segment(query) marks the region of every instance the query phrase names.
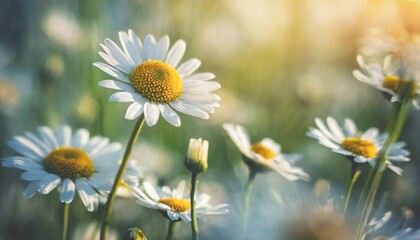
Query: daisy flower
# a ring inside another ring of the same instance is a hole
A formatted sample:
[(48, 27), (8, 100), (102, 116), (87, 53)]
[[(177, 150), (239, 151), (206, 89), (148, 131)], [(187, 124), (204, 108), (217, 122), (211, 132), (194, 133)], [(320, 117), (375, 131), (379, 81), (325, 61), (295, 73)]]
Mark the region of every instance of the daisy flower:
[[(133, 192), (138, 204), (145, 207), (162, 211), (162, 212), (166, 212), (168, 218), (172, 221), (182, 220), (186, 222), (191, 222), (190, 198), (189, 194), (184, 194), (184, 192), (186, 185), (185, 181), (181, 181), (175, 189), (171, 190), (169, 187), (165, 186), (161, 188), (152, 186), (153, 185), (144, 180), (142, 188), (137, 187), (133, 189)], [(228, 213), (227, 204), (221, 204), (213, 206), (209, 204), (210, 196), (203, 193), (197, 193), (196, 198), (196, 210), (198, 218), (201, 218), (205, 215), (216, 215)]]
[[(370, 85), (380, 90), (389, 95), (392, 102), (400, 101), (400, 94), (401, 89), (404, 85), (409, 83), (410, 80), (407, 80), (406, 77), (402, 76), (403, 72), (399, 63), (390, 55), (385, 58), (383, 66), (377, 63), (366, 63), (364, 57), (360, 55), (357, 56), (357, 61), (361, 69), (362, 70), (353, 70), (353, 76), (360, 81)], [(412, 86), (411, 92), (411, 96), (413, 99), (413, 103), (418, 109), (418, 104), (415, 99), (420, 93), (420, 81), (416, 81)]]
[[(359, 132), (354, 122), (350, 119), (345, 119), (343, 129), (339, 126), (335, 119), (328, 117), (326, 126), (321, 119), (317, 118), (314, 120), (318, 128), (311, 128), (307, 135), (312, 138), (317, 139), (319, 143), (329, 148), (334, 152), (341, 154), (352, 159), (357, 163), (363, 163), (368, 162), (373, 167), (378, 156), (387, 137), (387, 133), (379, 134), (378, 128), (370, 128), (363, 132)], [(394, 165), (391, 161), (400, 162), (405, 162), (410, 161), (409, 155), (409, 151), (404, 149), (406, 143), (402, 142), (396, 142), (391, 147), (386, 161), (385, 161), (389, 169), (401, 176), (402, 169)]]
[(243, 156), (244, 161), (249, 167), (255, 171), (263, 172), (265, 171), (274, 170), (287, 179), (291, 181), (302, 179), (307, 180), (309, 175), (299, 168), (293, 166), (294, 162), (302, 157), (298, 154), (285, 154), (281, 153), (281, 146), (269, 138), (265, 138), (261, 141), (251, 145), (249, 136), (245, 128), (239, 125), (229, 123), (222, 125), (233, 142), (239, 149)]
[[(70, 127), (65, 125), (58, 128), (55, 132), (48, 127), (44, 126), (38, 128), (38, 133), (27, 132), (22, 136), (16, 136), (6, 143), (18, 154), (14, 156), (2, 158), (2, 165), (5, 167), (12, 167), (21, 169), (25, 171), (20, 177), (24, 180), (30, 182), (23, 193), (26, 198), (31, 198), (38, 192), (46, 194), (57, 188), (60, 192), (59, 197), (61, 202), (68, 203), (73, 201), (76, 191), (84, 204), (88, 211), (92, 211), (99, 205), (99, 193), (110, 191), (123, 152), (121, 144), (116, 142), (110, 143), (108, 138), (97, 136), (90, 137), (89, 132), (85, 129), (78, 129), (73, 133)], [(138, 185), (138, 170), (130, 164), (124, 177), (124, 182), (133, 186)]]
[(138, 36), (131, 29), (127, 32), (119, 32), (119, 37), (122, 49), (110, 39), (106, 39), (101, 46), (104, 51), (98, 53), (108, 64), (97, 62), (92, 64), (111, 76), (116, 80), (104, 80), (99, 82), (99, 86), (119, 91), (110, 96), (109, 100), (119, 102), (131, 102), (125, 114), (125, 119), (132, 120), (144, 114), (148, 126), (154, 126), (157, 122), (160, 115), (173, 126), (179, 127), (181, 122), (176, 110), (185, 114), (204, 119), (209, 119), (209, 113), (213, 113), (215, 108), (219, 106), (220, 97), (211, 92), (220, 88), (220, 84), (210, 80), (216, 77), (211, 73), (194, 73), (201, 64), (200, 60), (193, 58), (179, 65), (186, 48), (186, 43), (182, 40), (178, 40), (169, 50), (169, 37), (165, 36), (158, 40), (151, 35), (147, 35), (142, 43)]

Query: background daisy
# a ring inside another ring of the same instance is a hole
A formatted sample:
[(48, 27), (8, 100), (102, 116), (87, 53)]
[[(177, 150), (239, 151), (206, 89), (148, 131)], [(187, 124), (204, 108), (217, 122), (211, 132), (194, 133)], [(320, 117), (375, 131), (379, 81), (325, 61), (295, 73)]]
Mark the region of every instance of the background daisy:
[[(185, 194), (185, 181), (181, 181), (175, 189), (171, 189), (165, 185), (162, 188), (156, 187), (144, 180), (142, 188), (137, 187), (132, 190), (137, 200), (137, 203), (145, 207), (155, 209), (166, 212), (168, 218), (172, 221), (182, 220), (186, 222), (191, 222), (191, 218), (190, 199), (189, 194)], [(202, 219), (204, 215), (216, 215), (228, 213), (227, 204), (220, 204), (213, 206), (209, 204), (210, 196), (203, 193), (196, 193), (196, 207), (197, 217)]]
[[(385, 133), (379, 135), (379, 130), (376, 128), (370, 128), (363, 132), (359, 132), (354, 122), (350, 119), (345, 119), (343, 128), (340, 127), (334, 118), (328, 116), (327, 121), (327, 125), (320, 119), (316, 117), (315, 122), (318, 128), (311, 128), (307, 135), (312, 138), (317, 139), (319, 143), (331, 149), (332, 151), (343, 155), (349, 157), (357, 163), (363, 163), (367, 162), (373, 166), (374, 166), (377, 157), (382, 148), (387, 136)], [(403, 171), (398, 167), (394, 166), (391, 161), (402, 162), (406, 162), (410, 160), (408, 151), (404, 149), (405, 143), (401, 142), (397, 142), (391, 146), (386, 163), (391, 170), (400, 175)]]
[[(38, 128), (38, 133), (27, 132), (22, 136), (16, 136), (7, 143), (18, 155), (3, 158), (2, 166), (7, 167), (12, 167), (21, 169), (25, 171), (21, 176), (22, 179), (30, 182), (23, 193), (25, 197), (31, 198), (38, 192), (46, 194), (57, 188), (60, 192), (60, 201), (66, 203), (72, 202), (77, 191), (83, 203), (88, 211), (92, 211), (99, 205), (99, 196), (98, 192), (109, 192), (111, 188), (122, 154), (122, 148), (120, 143), (114, 142), (110, 143), (108, 138), (97, 136), (90, 137), (89, 132), (85, 129), (78, 129), (73, 133), (70, 127), (65, 125), (58, 128), (55, 132), (48, 127), (44, 126)], [(134, 186), (138, 184), (139, 170), (131, 165), (124, 178), (125, 182)]]
[(201, 61), (195, 58), (189, 60), (179, 65), (186, 48), (186, 43), (182, 40), (178, 40), (169, 50), (169, 37), (165, 36), (158, 40), (151, 35), (146, 36), (143, 43), (133, 31), (118, 32), (122, 48), (110, 39), (106, 39), (101, 46), (105, 52), (98, 53), (108, 64), (97, 62), (94, 65), (117, 80), (106, 80), (99, 82), (99, 86), (119, 91), (110, 96), (110, 101), (131, 103), (125, 114), (126, 119), (132, 120), (144, 114), (148, 126), (154, 126), (157, 122), (160, 115), (171, 124), (177, 127), (181, 125), (180, 117), (173, 109), (189, 115), (205, 119), (209, 119), (209, 113), (213, 113), (215, 108), (219, 106), (218, 102), (220, 98), (211, 92), (220, 88), (220, 84), (210, 80), (216, 77), (211, 73), (193, 73), (201, 66)]
[(244, 156), (244, 160), (249, 166), (255, 170), (260, 171), (274, 170), (287, 179), (291, 181), (302, 179), (308, 179), (309, 175), (299, 168), (293, 166), (293, 163), (300, 158), (300, 154), (282, 154), (280, 145), (269, 138), (265, 138), (260, 142), (251, 145), (249, 136), (245, 128), (239, 125), (229, 123), (222, 126), (227, 132), (229, 136)]

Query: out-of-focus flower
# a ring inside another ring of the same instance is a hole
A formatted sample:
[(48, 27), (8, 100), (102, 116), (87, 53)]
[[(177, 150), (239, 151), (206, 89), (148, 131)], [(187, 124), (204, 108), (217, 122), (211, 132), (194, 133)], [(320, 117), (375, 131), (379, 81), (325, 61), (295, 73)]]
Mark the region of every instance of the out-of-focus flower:
[[(165, 213), (171, 221), (175, 221), (182, 220), (186, 222), (191, 222), (191, 214), (190, 197), (184, 194), (185, 186), (185, 181), (181, 181), (178, 185), (177, 188), (172, 190), (166, 186), (160, 188), (152, 186), (149, 182), (145, 181), (144, 180), (142, 188), (137, 187), (132, 190), (137, 200), (137, 203), (145, 207), (159, 210)], [(197, 193), (196, 198), (196, 207), (197, 217), (201, 218), (205, 215), (214, 215), (223, 214), (228, 213), (227, 204), (221, 204), (213, 206), (209, 204), (210, 196), (203, 193)]]
[(305, 213), (303, 216), (294, 217), (294, 221), (290, 222), (283, 233), (282, 239), (295, 240), (309, 239), (336, 240), (350, 240), (354, 238), (351, 228), (345, 221), (344, 217), (340, 214), (335, 212), (329, 206), (315, 209)]
[[(65, 125), (58, 128), (55, 132), (51, 129), (44, 126), (38, 128), (38, 135), (30, 132), (25, 132), (24, 136), (15, 136), (12, 140), (8, 141), (8, 145), (19, 154), (3, 158), (2, 166), (7, 167), (12, 167), (21, 169), (25, 171), (20, 177), (30, 183), (23, 193), (26, 198), (31, 198), (38, 192), (44, 194), (48, 194), (57, 187), (60, 192), (60, 201), (66, 203), (72, 202), (77, 191), (83, 203), (86, 207), (88, 211), (92, 211), (99, 205), (99, 196), (98, 192), (109, 192), (111, 188), (123, 151), (120, 143), (110, 143), (108, 138), (99, 136), (89, 137), (89, 132), (85, 129), (79, 129), (72, 134), (72, 130), (69, 126)], [(123, 179), (128, 184), (134, 186), (138, 184), (138, 171), (129, 167)]]
[(76, 111), (80, 118), (84, 119), (82, 120), (90, 121), (90, 122), (95, 120), (98, 114), (98, 110), (99, 108), (98, 104), (94, 98), (91, 95), (87, 94), (83, 96), (82, 96), (78, 102), (76, 106)]
[(287, 179), (291, 181), (302, 179), (308, 179), (309, 175), (299, 168), (293, 166), (294, 162), (302, 157), (298, 154), (285, 154), (281, 153), (281, 146), (269, 138), (266, 138), (261, 141), (251, 145), (249, 136), (245, 128), (239, 125), (229, 123), (223, 125), (224, 128), (233, 142), (238, 147), (242, 154), (245, 162), (249, 167), (255, 171), (260, 172), (271, 170), (274, 170)]
[(44, 20), (42, 24), (43, 29), (46, 34), (54, 41), (61, 45), (70, 49), (74, 49), (78, 47), (81, 37), (81, 31), (78, 23), (76, 19), (67, 13), (63, 11), (54, 10), (50, 12)]
[(182, 40), (178, 40), (169, 50), (169, 37), (165, 36), (157, 41), (152, 35), (146, 35), (143, 44), (133, 31), (129, 29), (128, 33), (124, 32), (119, 33), (122, 50), (116, 43), (109, 39), (105, 39), (105, 44), (101, 44), (104, 52), (98, 52), (108, 64), (97, 62), (93, 65), (118, 80), (103, 80), (98, 84), (103, 87), (118, 90), (118, 92), (110, 96), (110, 101), (123, 102), (131, 102), (126, 112), (125, 119), (132, 120), (144, 114), (148, 126), (155, 126), (161, 114), (164, 119), (174, 126), (179, 127), (181, 123), (179, 116), (173, 109), (186, 114), (204, 119), (209, 119), (209, 113), (213, 113), (218, 104), (220, 97), (211, 92), (220, 88), (220, 84), (210, 80), (216, 77), (211, 73), (193, 73), (201, 66), (201, 61), (195, 58), (189, 60), (178, 66), (186, 48), (186, 43)]
[[(78, 226), (72, 235), (72, 240), (99, 240), (100, 238), (100, 225), (95, 222), (93, 222), (86, 225), (87, 224), (85, 224)], [(116, 231), (112, 229), (108, 231), (107, 239), (111, 240), (115, 240), (119, 239)]]
[[(378, 128), (370, 128), (364, 132), (359, 132), (354, 122), (350, 119), (346, 119), (343, 128), (341, 128), (333, 117), (327, 117), (327, 127), (320, 118), (316, 118), (315, 121), (317, 128), (311, 128), (307, 135), (312, 138), (317, 139), (319, 143), (329, 148), (334, 152), (341, 154), (352, 159), (357, 163), (363, 163), (368, 162), (371, 166), (375, 166), (376, 158), (381, 150), (387, 137), (386, 133), (380, 134)], [(402, 162), (410, 161), (409, 155), (409, 151), (404, 149), (405, 143), (403, 142), (396, 142), (391, 146), (386, 163), (389, 169), (400, 175), (402, 173), (402, 169), (393, 165), (391, 161)]]
[(357, 61), (359, 64), (362, 71), (358, 70), (353, 70), (353, 75), (360, 81), (370, 85), (382, 91), (387, 94), (389, 94), (391, 102), (400, 101), (400, 93), (402, 88), (407, 84), (411, 84), (411, 92), (409, 96), (413, 98), (413, 104), (418, 108), (418, 104), (415, 99), (420, 93), (420, 81), (416, 81), (412, 83), (408, 82), (413, 80), (407, 79), (403, 71), (401, 71), (399, 64), (391, 55), (385, 57), (383, 66), (377, 63), (372, 63), (366, 64), (363, 56), (359, 55), (357, 57)]
[(129, 228), (125, 233), (124, 238), (122, 239), (127, 240), (147, 240), (147, 238), (143, 232), (140, 229), (136, 228)]
[(190, 139), (187, 156), (185, 159), (184, 164), (187, 169), (191, 172), (195, 174), (207, 171), (208, 165), (207, 161), (208, 157), (208, 150), (209, 144), (207, 140), (202, 140), (201, 138), (199, 139)]
[(19, 91), (17, 87), (14, 83), (6, 81), (0, 81), (0, 108), (1, 106), (8, 107), (13, 107), (15, 106), (19, 103), (20, 97)]
[(420, 42), (418, 38), (412, 37), (402, 34), (402, 36), (398, 39), (386, 34), (383, 30), (379, 29), (371, 29), (360, 41), (361, 45), (359, 49), (360, 54), (368, 58), (372, 58), (376, 61), (382, 61), (385, 57), (390, 56), (394, 58), (410, 72), (418, 72), (419, 68), (420, 60)]

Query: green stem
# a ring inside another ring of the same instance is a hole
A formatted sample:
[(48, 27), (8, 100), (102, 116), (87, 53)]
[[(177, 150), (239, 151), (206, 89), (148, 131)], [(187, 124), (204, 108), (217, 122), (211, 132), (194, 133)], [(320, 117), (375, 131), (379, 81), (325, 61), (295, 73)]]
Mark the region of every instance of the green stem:
[(368, 221), (370, 214), (372, 210), (377, 191), (381, 182), (386, 166), (385, 162), (387, 158), (390, 148), (394, 142), (396, 142), (400, 135), (402, 130), (410, 108), (412, 99), (411, 97), (412, 82), (408, 83), (403, 88), (400, 95), (401, 95), (402, 103), (398, 102), (394, 105), (390, 122), (387, 128), (388, 137), (384, 144), (380, 153), (377, 159), (376, 165), (372, 172), (372, 178), (370, 186), (367, 191), (366, 197), (361, 200), (365, 202), (363, 202), (361, 210), (361, 215), (356, 234), (356, 239), (360, 239), (364, 233), (364, 229)]
[(107, 236), (107, 229), (110, 221), (111, 215), (112, 206), (115, 199), (116, 194), (118, 186), (122, 178), (128, 163), (132, 150), (137, 139), (139, 135), (145, 120), (144, 114), (142, 114), (136, 124), (134, 128), (128, 143), (119, 169), (116, 176), (110, 193), (107, 200), (105, 207), (105, 215), (101, 227), (100, 236), (100, 240), (106, 240)]
[(358, 167), (356, 162), (353, 161), (351, 162), (352, 164), (350, 178), (349, 184), (348, 184), (346, 197), (344, 206), (343, 215), (347, 215), (346, 214), (348, 208), (348, 205), (350, 200), (353, 187), (355, 183), (359, 177), (361, 173), (361, 172), (357, 170)]
[(62, 238), (60, 239), (65, 240), (67, 239), (68, 226), (69, 212), (69, 208), (70, 204), (68, 203), (64, 203), (62, 208), (63, 214), (63, 221)]
[(197, 178), (197, 173), (192, 172), (191, 183), (190, 201), (191, 205), (191, 216), (192, 220), (191, 221), (192, 235), (192, 239), (194, 240), (198, 240), (199, 238), (199, 232), (197, 220), (195, 205), (195, 194), (198, 183)]
[(171, 240), (173, 236), (176, 222), (177, 221), (173, 221), (169, 219), (169, 222), (168, 231), (165, 239), (167, 240)]
[(251, 194), (253, 189), (255, 177), (257, 173), (253, 170), (251, 168), (249, 175), (248, 180), (246, 184), (245, 191), (244, 207), (243, 226), (242, 232), (243, 234), (243, 238), (241, 239), (245, 239), (246, 234), (247, 230), (248, 221), (250, 208)]

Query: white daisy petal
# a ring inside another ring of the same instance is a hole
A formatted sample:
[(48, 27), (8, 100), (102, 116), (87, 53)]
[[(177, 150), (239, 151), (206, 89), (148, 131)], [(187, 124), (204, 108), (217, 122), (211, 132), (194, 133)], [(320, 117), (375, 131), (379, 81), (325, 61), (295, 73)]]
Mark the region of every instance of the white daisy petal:
[(124, 74), (112, 67), (100, 62), (95, 62), (97, 63), (93, 63), (93, 65), (109, 75), (116, 78), (121, 81), (126, 83), (130, 83), (130, 81)]
[(109, 97), (109, 101), (114, 102), (134, 102), (135, 100), (133, 94), (134, 93), (126, 92), (118, 92), (113, 94)]
[(212, 73), (196, 73), (198, 74), (193, 74), (185, 77), (184, 80), (185, 81), (205, 81), (210, 80), (215, 78), (215, 75)]
[(54, 133), (50, 128), (43, 126), (41, 127), (39, 127), (38, 130), (39, 133), (41, 138), (44, 142), (50, 149), (54, 149), (58, 147), (58, 143), (55, 137)]
[(122, 82), (111, 80), (104, 80), (98, 83), (98, 85), (102, 87), (111, 89), (120, 90), (128, 92), (133, 92), (133, 89), (130, 84), (129, 84)]
[(97, 195), (93, 188), (85, 181), (80, 179), (77, 179), (75, 185), (75, 186), (80, 197), (83, 203), (87, 209), (90, 212), (94, 210), (97, 204), (96, 202), (97, 198)]
[(144, 61), (155, 59), (156, 59), (156, 42), (155, 38), (151, 35), (147, 35), (144, 40), (144, 44), (143, 51), (141, 57)]
[(78, 129), (74, 134), (72, 138), (72, 141), (71, 146), (75, 147), (76, 148), (81, 148), (88, 142), (89, 138), (89, 132), (85, 129)]
[(186, 43), (182, 40), (178, 40), (172, 47), (169, 51), (167, 56), (166, 58), (166, 62), (170, 65), (176, 68), (178, 64), (182, 58), (185, 52), (186, 48)]
[(26, 188), (23, 193), (23, 196), (26, 198), (31, 198), (38, 192), (39, 186), (39, 182), (31, 182)]
[(56, 188), (61, 182), (61, 178), (58, 176), (54, 174), (49, 174), (44, 177), (44, 178), (40, 180), (39, 185), (39, 190), (37, 190), (43, 194), (47, 194)]
[(209, 119), (209, 115), (208, 113), (193, 106), (182, 101), (178, 100), (177, 100), (170, 103), (169, 104), (171, 107), (185, 114), (204, 119)]
[(181, 125), (181, 121), (177, 113), (170, 108), (167, 104), (159, 104), (159, 107), (162, 117), (171, 124), (176, 127), (178, 127)]
[(58, 144), (61, 146), (70, 146), (71, 142), (71, 135), (72, 137), (71, 129), (69, 126), (65, 125), (59, 127), (56, 132), (56, 139), (58, 140)]
[(201, 61), (198, 59), (194, 58), (185, 62), (179, 66), (177, 70), (181, 77), (183, 77), (188, 76), (199, 68), (201, 64)]
[(66, 178), (62, 183), (60, 194), (60, 201), (65, 203), (69, 203), (72, 202), (73, 199), (75, 194), (75, 185), (71, 179)]
[(140, 116), (143, 112), (143, 105), (139, 104), (138, 102), (134, 101), (128, 108), (125, 115), (125, 119), (131, 120), (135, 119)]
[(155, 59), (157, 60), (164, 61), (168, 51), (170, 41), (168, 36), (163, 36), (157, 43), (156, 50), (156, 54)]
[(160, 113), (158, 104), (153, 103), (149, 101), (147, 101), (144, 105), (144, 109), (145, 119), (148, 126), (151, 127), (155, 125), (158, 121), (159, 117), (159, 113)]

